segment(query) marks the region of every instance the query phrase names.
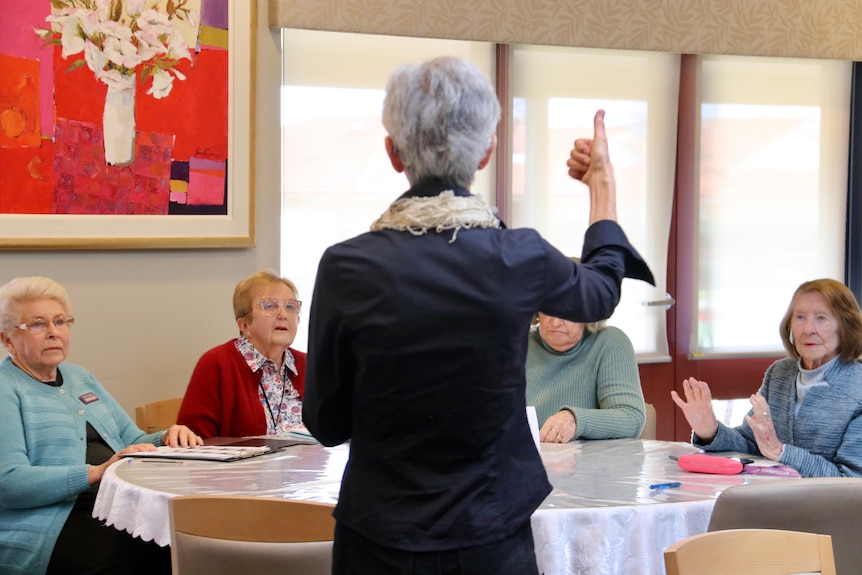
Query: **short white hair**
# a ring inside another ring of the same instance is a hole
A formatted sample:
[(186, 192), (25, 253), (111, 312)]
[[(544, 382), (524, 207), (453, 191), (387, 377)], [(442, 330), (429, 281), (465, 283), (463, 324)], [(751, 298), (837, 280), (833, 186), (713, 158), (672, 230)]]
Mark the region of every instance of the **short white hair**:
[(63, 308), (65, 315), (71, 315), (71, 304), (67, 293), (64, 287), (54, 280), (46, 277), (33, 276), (15, 278), (0, 287), (0, 333), (10, 337), (21, 320), (21, 307), (25, 303), (42, 299), (51, 299), (57, 301)]

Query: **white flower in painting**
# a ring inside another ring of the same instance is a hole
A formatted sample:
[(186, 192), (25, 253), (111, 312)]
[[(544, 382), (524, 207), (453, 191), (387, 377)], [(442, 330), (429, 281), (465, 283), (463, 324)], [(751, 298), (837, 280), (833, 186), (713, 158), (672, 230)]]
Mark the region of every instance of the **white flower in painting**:
[(79, 23), (81, 30), (85, 38), (94, 38), (98, 33), (103, 21), (96, 12), (89, 12), (83, 11), (84, 13), (80, 14)]
[[(111, 19), (111, 9), (113, 4), (113, 0), (95, 0), (95, 11), (93, 12), (101, 22), (107, 21)], [(78, 3), (73, 0), (70, 4), (75, 5)]]
[(157, 10), (161, 2), (150, 8), (148, 0), (51, 0), (53, 13), (45, 19), (51, 25), (50, 29), (36, 30), (37, 35), (44, 41), (61, 46), (63, 59), (83, 52), (83, 60), (98, 80), (112, 87), (132, 87), (136, 71), (142, 66), (141, 82), (152, 79), (152, 85), (146, 93), (161, 99), (171, 93), (174, 77), (182, 81), (186, 77), (175, 68), (181, 59), (191, 60), (191, 53), (188, 45), (175, 24), (175, 20), (182, 20), (191, 25), (196, 25), (197, 15), (186, 7), (184, 2), (168, 3), (169, 14)]
[(174, 31), (174, 27), (167, 15), (156, 11), (152, 9), (142, 11), (137, 19), (137, 24), (140, 29), (148, 32), (156, 36), (170, 36)]
[(100, 31), (104, 34), (103, 47), (106, 58), (118, 68), (128, 70), (132, 70), (143, 61), (138, 53), (138, 48), (132, 41), (133, 36), (130, 29), (115, 22), (110, 21), (104, 23)]
[(188, 46), (181, 34), (174, 32), (168, 45), (168, 58), (173, 60), (186, 59), (191, 59), (190, 51)]
[(145, 8), (146, 0), (126, 0), (126, 10), (129, 15), (133, 18), (135, 18), (142, 13)]
[(140, 16), (137, 21), (139, 29), (135, 33), (143, 56), (143, 52), (155, 55), (165, 55), (171, 60), (187, 59), (191, 58), (188, 46), (183, 37), (173, 26), (166, 16), (153, 10), (145, 10)]
[(107, 64), (107, 59), (103, 51), (101, 50), (91, 42), (86, 42), (84, 48), (84, 53), (85, 61), (89, 69), (98, 77), (100, 73), (102, 73)]
[(62, 47), (62, 57), (65, 58), (83, 52), (85, 39), (80, 31), (80, 22), (82, 18), (81, 11), (77, 9), (64, 9), (56, 16), (48, 16), (45, 20), (58, 26), (60, 30), (60, 43)]
[(147, 93), (157, 99), (161, 99), (168, 95), (171, 91), (174, 77), (167, 71), (162, 69), (156, 69), (152, 77), (152, 84)]
[(124, 73), (116, 69), (109, 69), (107, 70), (99, 71), (96, 76), (98, 80), (104, 83), (110, 88), (121, 90), (125, 90), (134, 89), (134, 75)]

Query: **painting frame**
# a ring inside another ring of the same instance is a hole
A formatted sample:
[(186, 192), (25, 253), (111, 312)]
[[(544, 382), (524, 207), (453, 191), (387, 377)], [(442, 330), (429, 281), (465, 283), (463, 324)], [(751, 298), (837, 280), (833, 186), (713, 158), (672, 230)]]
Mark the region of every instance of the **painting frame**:
[(246, 248), (255, 246), (255, 130), (257, 2), (238, 2), (230, 1), (228, 39), (228, 132), (227, 215), (178, 215), (32, 214), (0, 213), (0, 250), (85, 250), (219, 248)]

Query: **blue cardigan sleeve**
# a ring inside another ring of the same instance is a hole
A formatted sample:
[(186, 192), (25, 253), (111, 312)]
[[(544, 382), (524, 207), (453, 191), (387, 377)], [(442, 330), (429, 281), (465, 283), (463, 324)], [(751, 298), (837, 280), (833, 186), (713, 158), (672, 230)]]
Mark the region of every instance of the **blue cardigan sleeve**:
[[(811, 389), (796, 415), (796, 398), (795, 383), (798, 370), (796, 360), (787, 358), (774, 363), (768, 368), (758, 393), (767, 399), (777, 437), (785, 445), (778, 462), (793, 467), (804, 477), (820, 477), (839, 476), (862, 477), (862, 390), (858, 384), (862, 379), (862, 366), (856, 362), (837, 362), (825, 375), (829, 385)], [(706, 444), (695, 435), (692, 442), (709, 452), (732, 451), (761, 455), (752, 431), (747, 422), (732, 429), (720, 423), (718, 431), (712, 443)]]

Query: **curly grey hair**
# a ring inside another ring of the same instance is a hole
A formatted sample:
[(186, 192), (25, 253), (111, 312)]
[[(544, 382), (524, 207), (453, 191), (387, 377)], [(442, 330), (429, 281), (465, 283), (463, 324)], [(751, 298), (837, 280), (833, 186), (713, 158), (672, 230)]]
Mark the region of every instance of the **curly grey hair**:
[(500, 118), (501, 108), (493, 86), (478, 68), (466, 60), (452, 57), (439, 57), (417, 65), (401, 65), (388, 79), (382, 121), (404, 166), (404, 171), (411, 185), (437, 178), (466, 188), (471, 184), (480, 162), (489, 149)]

